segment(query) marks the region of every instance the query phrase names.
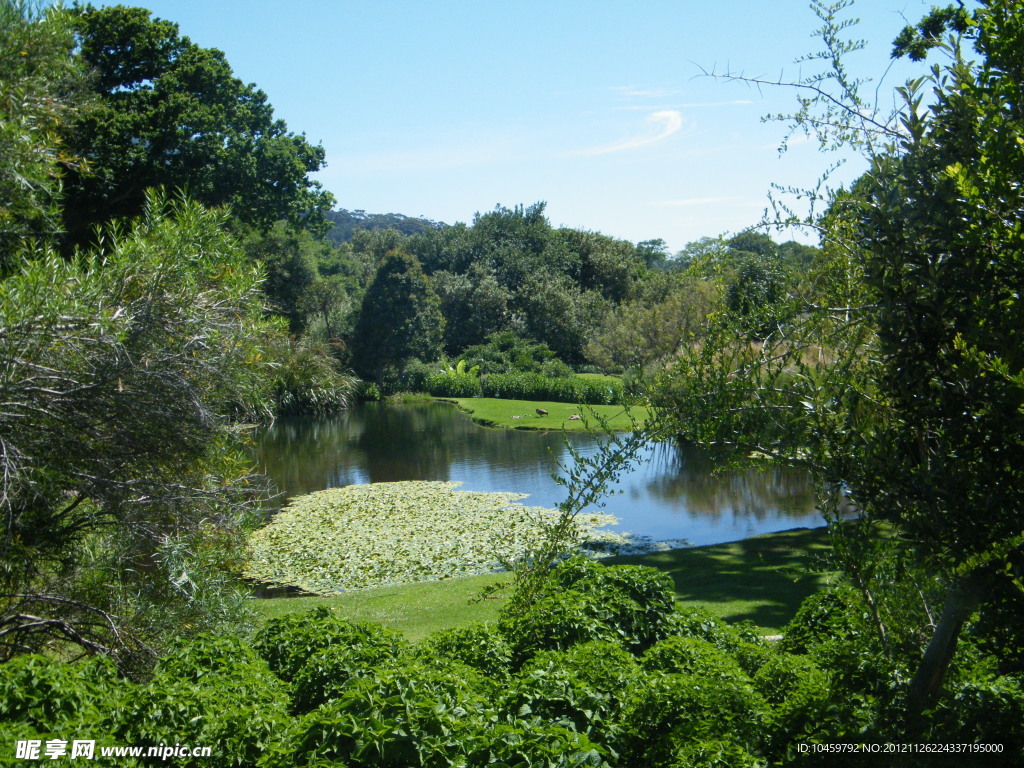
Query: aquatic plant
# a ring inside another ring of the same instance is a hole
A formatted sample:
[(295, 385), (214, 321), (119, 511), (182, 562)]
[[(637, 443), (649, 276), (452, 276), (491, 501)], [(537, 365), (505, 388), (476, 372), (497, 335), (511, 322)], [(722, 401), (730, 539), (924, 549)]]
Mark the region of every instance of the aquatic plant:
[[(459, 491), (457, 482), (410, 481), (349, 486), (317, 492), (294, 499), (266, 526), (250, 536), (250, 555), (243, 574), (258, 581), (294, 586), (310, 592), (323, 594), (382, 585), (432, 580), (499, 570), (502, 563), (514, 562), (544, 530), (543, 523), (557, 516), (557, 511), (518, 504), (524, 494)], [(609, 550), (625, 540), (623, 536), (598, 529), (618, 521), (614, 516), (603, 514), (579, 514), (576, 519), (583, 545)]]

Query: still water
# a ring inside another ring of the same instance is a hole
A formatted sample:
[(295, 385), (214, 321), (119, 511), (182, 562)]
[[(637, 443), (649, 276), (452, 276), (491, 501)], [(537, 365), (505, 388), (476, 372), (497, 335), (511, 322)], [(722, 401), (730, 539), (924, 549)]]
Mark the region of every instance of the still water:
[[(410, 480), (460, 481), (464, 490), (529, 493), (523, 504), (553, 507), (565, 498), (565, 489), (550, 476), (558, 461), (568, 462), (564, 433), (490, 429), (478, 426), (450, 404), (430, 403), (395, 406), (369, 403), (331, 417), (298, 417), (280, 420), (260, 434), (256, 447), (260, 470), (269, 476), (285, 498), (348, 484)], [(821, 525), (807, 477), (799, 471), (779, 469), (714, 473), (700, 451), (659, 443), (646, 448), (634, 470), (623, 475), (602, 510), (621, 519), (615, 531), (662, 540), (684, 539), (693, 546), (731, 541), (780, 530)], [(584, 455), (594, 455), (599, 439), (583, 432), (567, 435), (575, 449)]]

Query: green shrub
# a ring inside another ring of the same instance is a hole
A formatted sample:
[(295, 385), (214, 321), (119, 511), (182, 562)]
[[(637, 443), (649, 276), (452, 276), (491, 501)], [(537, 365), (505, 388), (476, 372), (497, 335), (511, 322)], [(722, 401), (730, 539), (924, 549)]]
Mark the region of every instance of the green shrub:
[(484, 678), (471, 668), (458, 663), (407, 659), (404, 663), (375, 668), (372, 673), (357, 679), (336, 699), (310, 712), (295, 727), (287, 744), (280, 748), (297, 765), (314, 764), (316, 760), (339, 760), (353, 768), (465, 765), (475, 737), (483, 728), (488, 712), (485, 695), (493, 695), (493, 690)]
[(537, 652), (548, 650), (563, 650), (577, 644), (595, 640), (607, 641), (621, 645), (626, 638), (616, 621), (617, 614), (628, 612), (636, 607), (620, 597), (610, 596), (605, 599), (586, 593), (570, 589), (543, 598), (519, 613), (501, 616), (498, 628), (508, 641), (513, 653), (513, 665), (517, 666)]
[(536, 654), (509, 683), (500, 700), (499, 709), (508, 716), (535, 717), (570, 728), (599, 742), (614, 741), (618, 730), (618, 715), (624, 696), (644, 676), (634, 657), (622, 648), (609, 642), (594, 641), (572, 647), (566, 651), (547, 651)]
[(679, 748), (672, 759), (664, 768), (766, 768), (767, 762), (763, 759), (755, 756), (739, 745), (727, 740), (701, 740), (687, 743)]
[(322, 606), (305, 613), (294, 613), (270, 619), (256, 635), (254, 647), (258, 654), (267, 661), (272, 671), (286, 681), (292, 681), (311, 657), (332, 647), (349, 647), (365, 643), (393, 644), (397, 649), (404, 642), (399, 635), (378, 625), (353, 623), (335, 616), (328, 608)]
[[(270, 745), (277, 741), (291, 721), (287, 711), (289, 702), (286, 686), (272, 674), (268, 666), (237, 639), (229, 637), (198, 636), (159, 663), (155, 675), (148, 685), (137, 687), (113, 716), (115, 743), (147, 747), (180, 744), (212, 746), (216, 753), (214, 757), (176, 758), (176, 765), (224, 768), (246, 768), (255, 765)], [(150, 758), (142, 764), (163, 765), (161, 758)]]
[(486, 766), (490, 768), (526, 768), (534, 766), (546, 768), (612, 768), (607, 760), (609, 753), (605, 747), (594, 743), (584, 735), (558, 725), (535, 718), (528, 720), (516, 720), (510, 723), (489, 724), (478, 731), (472, 745), (470, 766)]
[(395, 661), (401, 653), (399, 645), (383, 637), (367, 637), (347, 645), (335, 645), (310, 657), (295, 675), (292, 710), (297, 713), (306, 713), (320, 705), (341, 695), (353, 679), (370, 673), (374, 668)]
[(760, 741), (765, 702), (749, 684), (735, 680), (718, 679), (711, 683), (701, 675), (654, 673), (647, 678), (644, 685), (634, 687), (622, 710), (621, 724), (624, 733), (618, 744), (627, 765), (667, 765), (678, 752), (692, 742), (708, 740), (727, 740), (749, 749), (756, 749)]
[(472, 397), (479, 397), (482, 392), (480, 378), (466, 373), (437, 373), (428, 377), (424, 383), (425, 388), (432, 396), (457, 398)]
[(925, 737), (929, 741), (970, 742), (1003, 745), (1003, 752), (997, 756), (989, 755), (1003, 765), (1024, 765), (1024, 681), (1019, 676), (1007, 675), (998, 676), (981, 674), (974, 679), (960, 682), (949, 689), (929, 716), (930, 734)]
[(483, 396), (492, 398), (591, 404), (616, 404), (622, 401), (623, 385), (617, 380), (598, 381), (576, 377), (550, 377), (535, 373), (487, 374), (480, 379)]
[(667, 635), (670, 629), (675, 603), (674, 586), (670, 576), (654, 568), (622, 565), (606, 566), (584, 557), (573, 557), (553, 568), (551, 576), (552, 588), (558, 590), (577, 590), (600, 600), (608, 597), (617, 610), (612, 617), (618, 631), (633, 650), (640, 652)]
[(870, 630), (860, 608), (861, 596), (853, 589), (846, 586), (837, 586), (817, 592), (804, 600), (794, 617), (785, 629), (779, 649), (791, 653), (808, 653), (820, 646), (831, 643), (838, 637), (860, 636)]
[(451, 629), (435, 633), (420, 643), (416, 649), (416, 654), (424, 658), (440, 658), (461, 662), (494, 679), (501, 679), (509, 677), (512, 660), (512, 649), (507, 640), (493, 624), (475, 624), (470, 626)]
[[(116, 706), (126, 689), (133, 685), (118, 679), (114, 665), (109, 659), (93, 658), (74, 663), (63, 662), (39, 655), (21, 655), (0, 665), (0, 723), (5, 723), (11, 735), (17, 738), (40, 738), (51, 733), (55, 739), (63, 732), (80, 729), (86, 724), (99, 723), (105, 711)], [(0, 746), (5, 751), (14, 746), (11, 741)]]
[(438, 363), (429, 364), (413, 359), (405, 363), (399, 378), (399, 384), (401, 389), (408, 392), (428, 392), (427, 380), (439, 372), (439, 367)]
[(750, 683), (749, 678), (735, 658), (706, 641), (698, 638), (674, 636), (661, 640), (646, 651), (640, 661), (641, 667), (650, 672), (677, 673), (695, 675), (709, 681), (723, 681), (741, 683)]
[(769, 705), (766, 718), (766, 736), (777, 756), (782, 756), (784, 749), (794, 741), (805, 741), (810, 734), (825, 721), (824, 710), (828, 707), (831, 696), (831, 684), (828, 676), (809, 657), (782, 653), (767, 661), (758, 671), (753, 680), (754, 688), (762, 695)]

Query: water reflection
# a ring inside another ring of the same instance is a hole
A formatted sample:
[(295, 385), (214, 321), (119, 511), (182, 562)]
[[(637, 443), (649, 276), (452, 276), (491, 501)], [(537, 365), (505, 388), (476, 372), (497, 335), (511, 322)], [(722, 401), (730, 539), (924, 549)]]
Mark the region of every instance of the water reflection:
[[(568, 461), (563, 433), (483, 429), (447, 404), (392, 406), (369, 404), (332, 417), (303, 417), (281, 420), (260, 434), (256, 451), (260, 467), (287, 497), (347, 484), (407, 480), (460, 480), (466, 490), (511, 491), (529, 494), (528, 504), (553, 507), (564, 498), (564, 490), (550, 477), (556, 461)], [(713, 472), (705, 454), (666, 443), (646, 447), (636, 470), (623, 476), (604, 509), (622, 519), (621, 530), (658, 539), (684, 538), (696, 545), (733, 540), (776, 530), (821, 524), (805, 474), (790, 470)], [(586, 456), (595, 454), (598, 440), (587, 434), (570, 434), (572, 445)]]

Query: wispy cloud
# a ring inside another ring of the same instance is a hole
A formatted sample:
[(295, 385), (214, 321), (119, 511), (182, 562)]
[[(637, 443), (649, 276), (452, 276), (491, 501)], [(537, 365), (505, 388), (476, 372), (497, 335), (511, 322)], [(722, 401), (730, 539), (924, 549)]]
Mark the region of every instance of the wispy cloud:
[(681, 113), (676, 110), (662, 110), (650, 114), (646, 120), (648, 127), (644, 132), (636, 136), (621, 141), (606, 145), (577, 151), (572, 154), (588, 156), (595, 156), (632, 150), (659, 142), (679, 132), (683, 127), (685, 122)]
[(660, 201), (653, 202), (649, 203), (650, 206), (665, 207), (690, 207), (740, 201), (742, 197), (732, 196), (721, 196), (717, 197), (710, 197), (690, 198)]

